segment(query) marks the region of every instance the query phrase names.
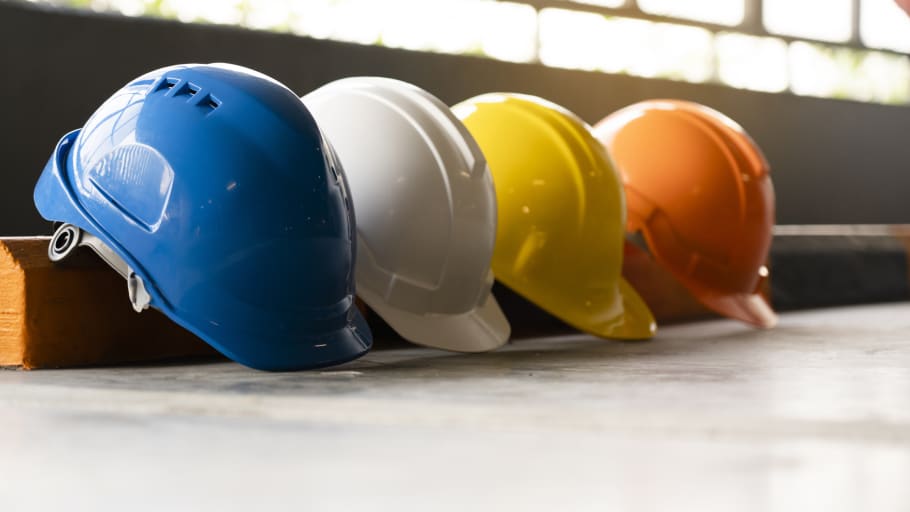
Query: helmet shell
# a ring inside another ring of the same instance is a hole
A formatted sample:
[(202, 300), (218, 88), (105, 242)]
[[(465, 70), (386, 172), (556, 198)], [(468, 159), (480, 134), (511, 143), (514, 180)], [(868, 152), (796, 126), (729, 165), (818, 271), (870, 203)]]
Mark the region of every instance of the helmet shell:
[(347, 171), (359, 220), (357, 228), (360, 251), (356, 269), (358, 294), (402, 336), (416, 343), (457, 351), (476, 351), (496, 348), (508, 340), (509, 325), (490, 292), (493, 281), (490, 265), (496, 236), (496, 198), (486, 160), (470, 134), (445, 104), (424, 90), (402, 81), (377, 77), (353, 77), (329, 83), (302, 98), (331, 141)]
[(496, 278), (521, 295), (576, 328), (602, 337), (628, 339), (645, 339), (654, 335), (656, 327), (650, 311), (635, 291), (621, 278), (625, 216), (623, 190), (618, 177), (602, 146), (593, 138), (588, 126), (575, 115), (563, 108), (536, 97), (513, 94), (489, 94), (473, 98), (453, 107), (486, 155), (493, 175), (499, 208), (499, 221), (493, 267)]
[(605, 144), (623, 176), (629, 211), (627, 231), (642, 233), (654, 257), (707, 306), (720, 313), (760, 327), (771, 327), (776, 321), (776, 315), (759, 291), (768, 273), (766, 265), (774, 222), (774, 193), (767, 161), (757, 145), (736, 122), (716, 111), (696, 103), (672, 100), (651, 100), (627, 107), (605, 118), (594, 129), (596, 136)]
[(278, 370), (324, 366), (350, 360), (364, 353), (372, 342), (370, 332), (354, 306), (353, 268), (355, 255), (354, 218), (343, 171), (311, 115), (292, 92), (274, 80), (240, 66), (191, 64), (162, 68), (131, 81), (105, 102), (81, 129), (64, 136), (40, 178), (34, 193), (35, 205), (45, 218), (77, 225), (109, 245), (142, 278), (156, 308), (234, 360), (255, 368)]

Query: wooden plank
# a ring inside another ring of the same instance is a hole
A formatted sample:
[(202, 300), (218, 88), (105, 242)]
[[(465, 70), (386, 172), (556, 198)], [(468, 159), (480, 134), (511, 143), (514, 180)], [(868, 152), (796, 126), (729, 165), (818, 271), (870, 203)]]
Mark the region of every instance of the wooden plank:
[(191, 356), (211, 355), (215, 353), (209, 346), (156, 311), (151, 310), (138, 314), (133, 312), (126, 297), (126, 285), (123, 279), (90, 253), (64, 266), (51, 263), (46, 256), (48, 237), (0, 239), (0, 365), (20, 367), (26, 369), (95, 365), (149, 361)]
[(27, 343), (25, 324), (22, 320), (25, 309), (26, 295), (25, 291), (24, 272), (13, 253), (19, 246), (5, 242), (0, 245), (0, 366), (22, 365), (24, 358), (24, 349)]

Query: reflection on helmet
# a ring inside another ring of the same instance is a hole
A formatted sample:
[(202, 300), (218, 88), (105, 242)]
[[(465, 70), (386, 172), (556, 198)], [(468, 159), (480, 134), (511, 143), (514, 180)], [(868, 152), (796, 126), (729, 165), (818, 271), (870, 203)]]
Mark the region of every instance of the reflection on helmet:
[(302, 98), (332, 142), (347, 171), (358, 216), (359, 255), (356, 271), (358, 292), (365, 302), (405, 339), (424, 345), (459, 351), (479, 351), (497, 348), (508, 340), (510, 326), (490, 293), (493, 278), (490, 266), (496, 232), (496, 209), (495, 194), (485, 159), (468, 132), (444, 103), (420, 88), (394, 79), (359, 77), (332, 82)]
[(499, 220), (493, 268), (497, 279), (535, 304), (576, 328), (602, 337), (626, 339), (647, 339), (655, 334), (655, 324), (652, 314), (633, 288), (621, 278), (625, 218), (623, 192), (619, 179), (602, 147), (592, 136), (588, 126), (568, 111), (538, 98), (512, 94), (491, 94), (473, 98), (453, 107), (486, 155), (493, 177), (499, 209)]
[[(371, 346), (371, 334), (353, 304), (354, 220), (343, 172), (308, 111), (288, 88), (240, 66), (190, 64), (159, 69), (130, 82), (102, 105), (82, 128), (64, 136), (37, 183), (34, 200), (43, 217), (80, 228), (84, 245), (89, 245), (129, 280), (134, 307), (138, 309), (150, 304), (230, 357), (248, 366), (271, 370), (300, 369), (340, 363), (360, 356)], [(74, 240), (70, 226), (66, 241)]]
[(595, 127), (595, 135), (605, 144), (623, 176), (628, 204), (628, 231), (642, 233), (657, 262), (669, 270), (704, 304), (717, 312), (759, 327), (772, 327), (777, 321), (776, 315), (760, 292), (768, 273), (766, 265), (774, 221), (774, 195), (767, 162), (757, 146), (737, 123), (716, 111), (692, 102), (657, 100), (635, 104), (608, 116)]

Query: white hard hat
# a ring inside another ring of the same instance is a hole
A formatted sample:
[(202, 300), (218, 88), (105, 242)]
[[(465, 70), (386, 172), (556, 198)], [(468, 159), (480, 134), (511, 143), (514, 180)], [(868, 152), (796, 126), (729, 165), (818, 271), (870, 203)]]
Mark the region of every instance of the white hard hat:
[(490, 266), (496, 234), (496, 199), (491, 176), (481, 151), (463, 125), (440, 100), (416, 86), (396, 80), (373, 77), (356, 77), (331, 82), (302, 98), (333, 145), (347, 173), (356, 216), (358, 247), (356, 270), (357, 294), (401, 336), (417, 344), (456, 351), (474, 352), (495, 349), (507, 342), (511, 328), (490, 291), (494, 279)]

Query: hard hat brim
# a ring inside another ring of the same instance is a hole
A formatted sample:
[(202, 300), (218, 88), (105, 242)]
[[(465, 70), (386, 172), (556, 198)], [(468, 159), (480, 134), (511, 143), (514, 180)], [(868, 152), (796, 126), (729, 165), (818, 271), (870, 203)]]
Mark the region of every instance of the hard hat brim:
[(645, 340), (654, 337), (657, 329), (655, 319), (650, 309), (638, 293), (625, 279), (621, 278), (619, 282), (619, 290), (623, 303), (623, 322), (613, 329), (609, 337), (630, 340)]
[(360, 297), (387, 323), (403, 338), (418, 345), (458, 352), (483, 352), (495, 349), (503, 345), (508, 341), (511, 331), (510, 325), (494, 297), (490, 294), (484, 304), (472, 311), (458, 315), (430, 314), (424, 315), (411, 313), (391, 306), (367, 290), (359, 290)]
[(743, 322), (758, 328), (768, 329), (774, 327), (778, 321), (778, 316), (762, 294), (738, 294), (728, 295), (706, 294), (696, 294), (697, 298), (712, 310), (726, 316)]
[(623, 277), (617, 281), (616, 294), (598, 294), (599, 299), (574, 295), (557, 307), (553, 304), (546, 304), (524, 297), (554, 316), (581, 331), (601, 338), (623, 340), (648, 340), (656, 334), (656, 322), (650, 309), (638, 293)]
[[(342, 364), (356, 359), (364, 355), (372, 346), (372, 335), (365, 319), (356, 306), (352, 306), (353, 318), (343, 327), (316, 337), (303, 332), (297, 342), (283, 336), (276, 339), (258, 338), (256, 344), (252, 346), (242, 338), (243, 333), (226, 333), (216, 338), (187, 322), (168, 308), (161, 308), (161, 311), (173, 321), (195, 334), (229, 358), (248, 367), (265, 371), (291, 371), (321, 368)], [(231, 334), (238, 337), (237, 341), (230, 338)]]

